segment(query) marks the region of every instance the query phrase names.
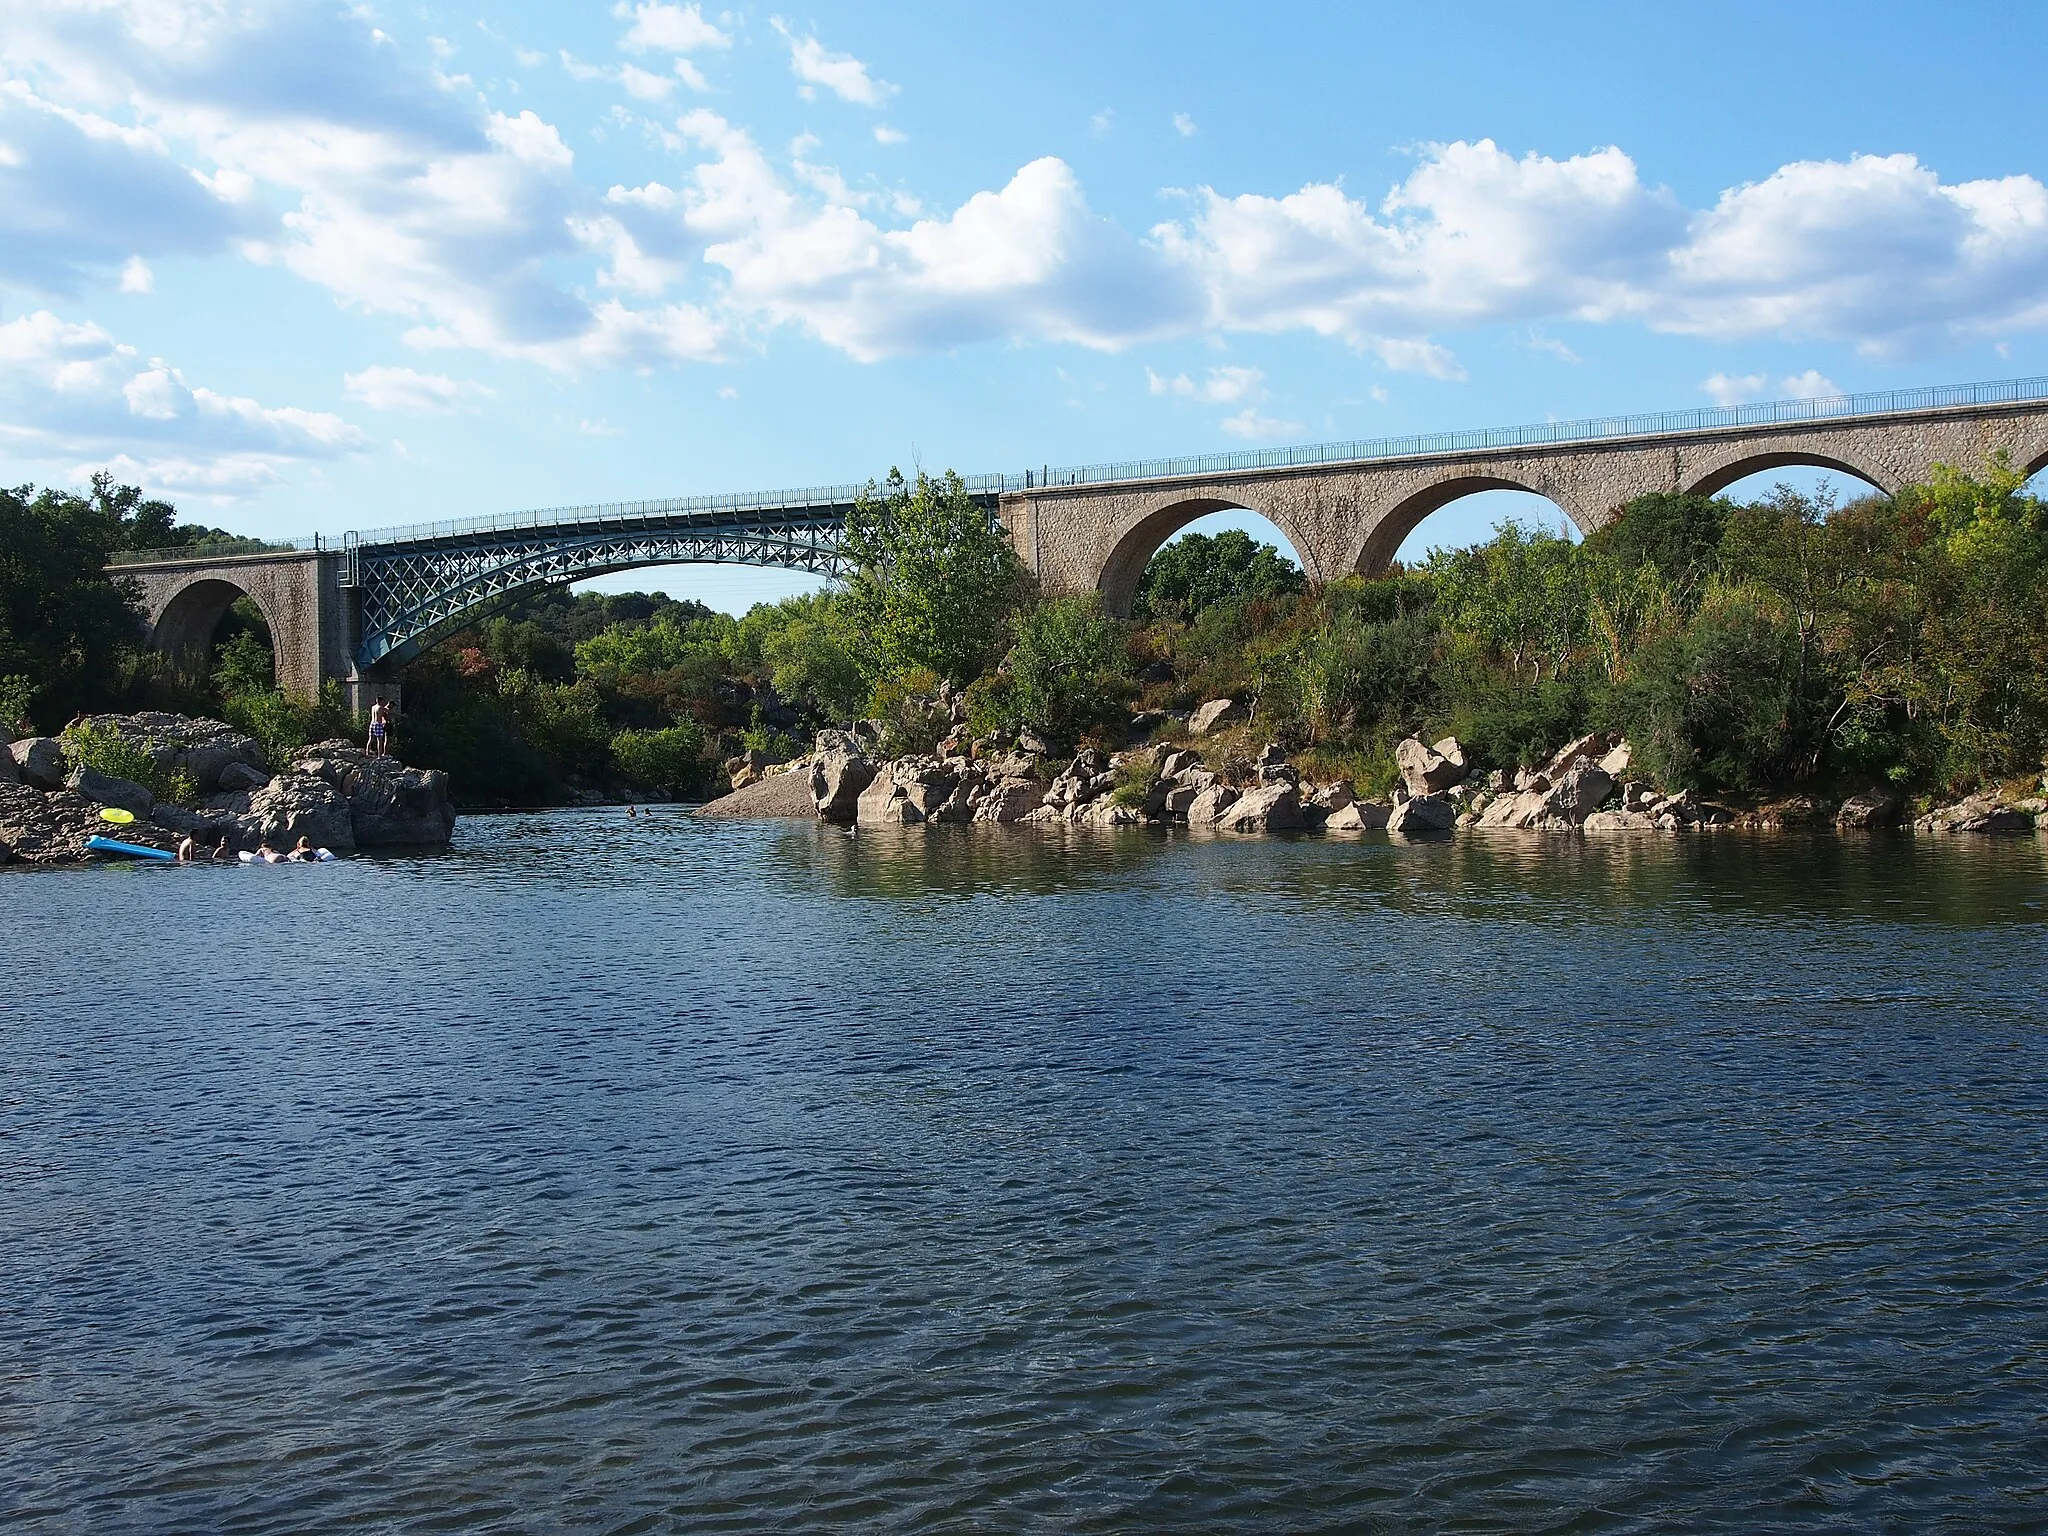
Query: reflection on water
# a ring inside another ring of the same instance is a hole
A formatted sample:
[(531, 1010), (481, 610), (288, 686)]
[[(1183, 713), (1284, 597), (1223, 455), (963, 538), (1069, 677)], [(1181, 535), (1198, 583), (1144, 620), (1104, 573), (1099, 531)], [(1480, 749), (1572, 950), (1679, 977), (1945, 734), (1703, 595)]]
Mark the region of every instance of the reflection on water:
[(2029, 1529), (2048, 1521), (2039, 1450), (2048, 1384), (2048, 1145), (2041, 1007), (2048, 872), (2042, 844), (1742, 837), (1268, 841), (1117, 830), (952, 827), (881, 832), (566, 811), (465, 821), (455, 854), (286, 870), (95, 870), (2, 877), (0, 1094), (0, 1519), (33, 1530), (567, 1529)]

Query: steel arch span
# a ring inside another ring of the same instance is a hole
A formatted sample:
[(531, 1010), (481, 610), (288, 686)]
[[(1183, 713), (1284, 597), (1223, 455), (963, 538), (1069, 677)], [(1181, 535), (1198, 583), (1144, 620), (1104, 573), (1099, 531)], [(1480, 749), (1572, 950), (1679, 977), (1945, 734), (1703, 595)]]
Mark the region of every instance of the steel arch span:
[(343, 577), (358, 593), (360, 626), (355, 658), (362, 667), (409, 661), (442, 637), (529, 590), (634, 568), (678, 563), (737, 563), (836, 578), (846, 573), (842, 521), (834, 520), (777, 526), (646, 529), (609, 533), (536, 531), (525, 538), (497, 536), (463, 542), (358, 546), (348, 553), (354, 569)]

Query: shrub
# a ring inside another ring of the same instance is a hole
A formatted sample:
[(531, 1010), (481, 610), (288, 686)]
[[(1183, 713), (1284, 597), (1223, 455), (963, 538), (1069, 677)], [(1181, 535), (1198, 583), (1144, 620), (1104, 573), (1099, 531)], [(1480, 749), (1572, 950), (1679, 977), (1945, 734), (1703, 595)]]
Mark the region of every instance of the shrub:
[(74, 767), (87, 767), (111, 777), (136, 782), (159, 796), (168, 798), (169, 783), (146, 749), (126, 738), (113, 728), (88, 720), (68, 726), (60, 736), (67, 761)]
[(620, 732), (610, 740), (611, 757), (619, 772), (633, 785), (678, 795), (699, 793), (708, 780), (710, 765), (704, 756), (705, 736), (702, 727), (692, 720), (658, 730), (629, 730)]

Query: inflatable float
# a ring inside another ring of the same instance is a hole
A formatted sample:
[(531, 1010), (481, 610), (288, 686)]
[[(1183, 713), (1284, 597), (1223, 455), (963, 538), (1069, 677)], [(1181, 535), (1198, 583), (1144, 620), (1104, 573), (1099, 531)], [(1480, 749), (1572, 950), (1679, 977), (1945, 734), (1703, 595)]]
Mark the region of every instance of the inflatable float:
[(306, 862), (334, 862), (339, 858), (325, 847), (313, 850), (311, 859), (294, 859), (282, 856), (275, 860), (268, 860), (253, 852), (243, 851), (237, 854), (238, 861), (245, 865), (264, 865), (273, 863)]
[(163, 862), (176, 862), (176, 853), (153, 847), (129, 843), (102, 836), (95, 835), (86, 839), (85, 846), (88, 851)]

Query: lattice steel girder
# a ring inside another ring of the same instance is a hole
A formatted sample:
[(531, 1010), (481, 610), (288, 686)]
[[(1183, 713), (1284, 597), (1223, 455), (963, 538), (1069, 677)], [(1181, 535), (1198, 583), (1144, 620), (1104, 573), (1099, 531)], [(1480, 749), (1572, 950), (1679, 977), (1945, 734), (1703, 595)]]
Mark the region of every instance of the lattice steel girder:
[(613, 529), (587, 534), (534, 533), (524, 536), (358, 547), (356, 577), (361, 619), (358, 666), (410, 660), (441, 636), (525, 590), (642, 566), (681, 563), (739, 563), (837, 577), (847, 572), (841, 523), (807, 520), (764, 526), (735, 524)]

